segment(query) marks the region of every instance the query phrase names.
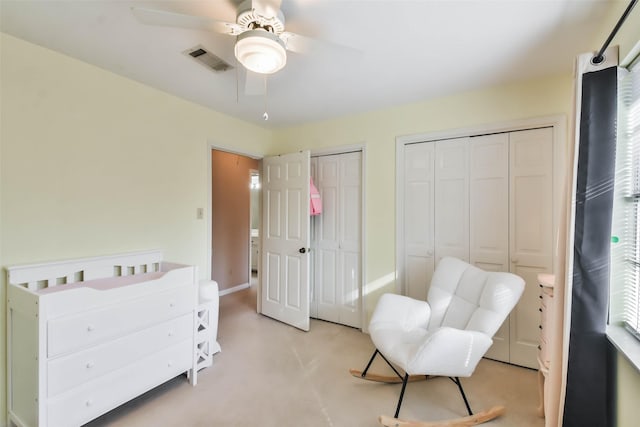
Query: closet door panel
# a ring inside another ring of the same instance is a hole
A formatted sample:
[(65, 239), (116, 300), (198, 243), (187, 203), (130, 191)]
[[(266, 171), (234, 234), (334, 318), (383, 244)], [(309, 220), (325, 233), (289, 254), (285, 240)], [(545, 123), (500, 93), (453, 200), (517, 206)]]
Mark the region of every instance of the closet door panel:
[(469, 262), (469, 171), (468, 162), (469, 138), (460, 138), (436, 142), (435, 153), (435, 257), (436, 263), (445, 256), (451, 256)]
[(338, 296), (339, 292), (339, 277), (338, 273), (339, 263), (338, 257), (339, 241), (338, 217), (339, 201), (338, 175), (339, 167), (337, 156), (325, 156), (317, 158), (317, 179), (315, 183), (320, 193), (323, 205), (323, 210), (316, 220), (316, 284), (318, 299), (318, 318), (334, 322), (339, 322)]
[(341, 248), (345, 250), (358, 251), (361, 244), (361, 229), (360, 225), (361, 221), (361, 168), (360, 153), (350, 153), (341, 156), (340, 163), (340, 202), (341, 206), (340, 213), (339, 229), (340, 243)]
[(349, 251), (342, 251), (341, 256), (341, 290), (340, 319), (340, 323), (346, 325), (354, 327), (359, 327), (361, 322), (360, 315), (360, 284), (361, 280), (360, 273), (360, 253)]
[(434, 269), (434, 183), (435, 143), (420, 143), (406, 146), (404, 156), (404, 216), (403, 220), (404, 260), (404, 292), (407, 296), (421, 300), (426, 301), (429, 286)]
[(509, 247), (508, 227), (509, 215), (509, 204), (508, 195), (509, 183), (508, 156), (509, 142), (507, 133), (472, 138), (470, 146), (470, 245), (470, 262), (480, 268), (491, 271), (508, 271)]
[[(318, 263), (316, 254), (318, 249), (317, 244), (317, 226), (318, 220), (317, 216), (312, 216), (310, 219), (310, 233), (311, 239), (310, 243), (311, 251), (309, 254), (310, 260), (310, 293), (311, 297), (310, 306), (310, 317), (314, 318), (318, 318), (318, 300), (319, 298), (317, 294), (318, 290), (316, 283), (318, 283), (317, 272), (317, 263)], [(317, 187), (318, 176), (317, 178), (317, 158), (310, 158), (310, 174)]]
[(361, 152), (340, 155), (339, 164), (339, 190), (340, 194), (339, 225), (339, 254), (340, 258), (339, 275), (340, 323), (356, 327), (360, 326), (360, 279), (361, 215)]
[(526, 283), (524, 294), (510, 317), (510, 363), (536, 368), (537, 347), (539, 336), (539, 290), (537, 280), (537, 273), (548, 273), (552, 271), (553, 244), (552, 239), (552, 145), (553, 137), (552, 128), (545, 128), (510, 133), (510, 258), (510, 271), (524, 278)]
[[(470, 206), (470, 263), (488, 271), (509, 271), (509, 237), (508, 233), (509, 209), (509, 140), (508, 133), (471, 137), (470, 150), (469, 194)], [(494, 342), (486, 356), (493, 359), (509, 362), (509, 324), (507, 320), (494, 336)]]

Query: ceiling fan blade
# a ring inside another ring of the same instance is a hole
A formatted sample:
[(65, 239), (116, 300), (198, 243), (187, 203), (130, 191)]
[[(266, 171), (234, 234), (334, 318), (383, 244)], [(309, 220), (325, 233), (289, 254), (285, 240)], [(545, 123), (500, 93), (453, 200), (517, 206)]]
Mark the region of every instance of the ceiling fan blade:
[(364, 53), (360, 50), (352, 47), (317, 39), (285, 31), (280, 36), (284, 43), (287, 50), (297, 53), (306, 54), (320, 54), (324, 53), (339, 54), (354, 56), (360, 56)]
[(188, 15), (160, 10), (137, 7), (132, 7), (131, 10), (134, 16), (142, 23), (147, 25), (164, 26), (213, 31), (219, 33), (233, 35), (240, 34), (243, 30), (239, 25), (232, 23), (217, 20), (205, 17)]
[(277, 16), (280, 10), (282, 0), (252, 0), (252, 7), (256, 12), (262, 16), (267, 17), (273, 17)]

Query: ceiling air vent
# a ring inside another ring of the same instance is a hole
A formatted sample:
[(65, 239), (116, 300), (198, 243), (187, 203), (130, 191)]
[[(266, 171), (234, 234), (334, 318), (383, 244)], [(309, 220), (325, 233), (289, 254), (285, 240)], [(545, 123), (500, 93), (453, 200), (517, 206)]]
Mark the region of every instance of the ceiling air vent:
[(184, 52), (194, 59), (199, 63), (211, 70), (215, 72), (223, 72), (233, 68), (231, 65), (215, 55), (207, 51), (201, 46), (197, 46)]

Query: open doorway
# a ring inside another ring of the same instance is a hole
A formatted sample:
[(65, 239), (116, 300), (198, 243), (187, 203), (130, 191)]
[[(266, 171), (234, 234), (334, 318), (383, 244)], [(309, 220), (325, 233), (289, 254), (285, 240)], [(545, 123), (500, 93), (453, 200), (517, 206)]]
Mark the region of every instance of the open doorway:
[(258, 272), (260, 261), (260, 219), (261, 215), (260, 204), (260, 186), (260, 175), (258, 169), (252, 169), (250, 172), (250, 264), (250, 286), (253, 287), (257, 286)]
[[(239, 154), (213, 149), (211, 153), (211, 257), (211, 279), (217, 281), (221, 296), (248, 288), (251, 284), (252, 240), (253, 221), (252, 206), (252, 173), (257, 172), (259, 177), (260, 160)], [(259, 217), (256, 229), (259, 230)]]

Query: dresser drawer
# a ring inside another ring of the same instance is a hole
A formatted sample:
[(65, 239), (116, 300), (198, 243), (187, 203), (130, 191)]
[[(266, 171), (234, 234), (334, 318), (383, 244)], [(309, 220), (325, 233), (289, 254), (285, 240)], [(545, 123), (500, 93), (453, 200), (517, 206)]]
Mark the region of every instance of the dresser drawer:
[(181, 315), (191, 311), (194, 307), (195, 293), (195, 288), (191, 286), (185, 286), (171, 291), (126, 301), (119, 304), (112, 304), (101, 309), (70, 316), (61, 317), (47, 322), (47, 353), (49, 357), (63, 354), (97, 344), (111, 338), (124, 335), (140, 329)]
[(170, 320), (160, 324), (90, 348), (70, 355), (51, 359), (47, 365), (47, 376), (48, 396), (52, 397), (60, 393), (103, 375), (107, 374), (194, 336), (194, 316), (192, 312), (178, 318)]
[(121, 369), (88, 382), (57, 397), (48, 399), (47, 410), (48, 426), (52, 427), (61, 426), (65, 427), (81, 425), (142, 393), (146, 392), (160, 383), (172, 378), (191, 368), (193, 352), (193, 340), (189, 339), (136, 362)]

